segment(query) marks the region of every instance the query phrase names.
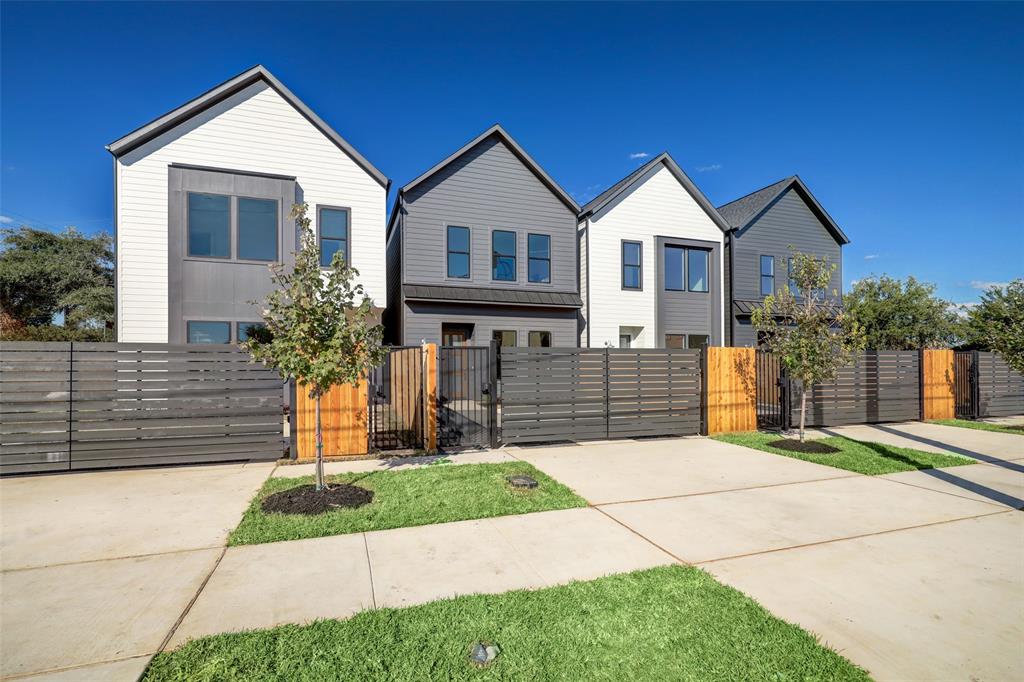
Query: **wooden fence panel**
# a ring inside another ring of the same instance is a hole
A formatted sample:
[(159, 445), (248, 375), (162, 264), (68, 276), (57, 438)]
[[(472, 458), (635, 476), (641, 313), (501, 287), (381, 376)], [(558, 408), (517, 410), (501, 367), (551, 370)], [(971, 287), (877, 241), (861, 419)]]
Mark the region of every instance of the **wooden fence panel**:
[(955, 415), (955, 404), (954, 395), (955, 385), (954, 350), (924, 350), (922, 356), (922, 418), (926, 420), (935, 419), (952, 419)]
[(755, 348), (708, 347), (707, 352), (707, 429), (709, 435), (719, 433), (757, 430), (755, 356)]
[[(324, 456), (346, 456), (365, 455), (368, 451), (368, 436), (367, 415), (368, 405), (367, 382), (362, 380), (357, 386), (345, 385), (335, 386), (321, 398), (321, 422)], [(296, 387), (296, 442), (299, 460), (316, 459), (315, 425), (315, 400), (310, 398), (304, 384)]]

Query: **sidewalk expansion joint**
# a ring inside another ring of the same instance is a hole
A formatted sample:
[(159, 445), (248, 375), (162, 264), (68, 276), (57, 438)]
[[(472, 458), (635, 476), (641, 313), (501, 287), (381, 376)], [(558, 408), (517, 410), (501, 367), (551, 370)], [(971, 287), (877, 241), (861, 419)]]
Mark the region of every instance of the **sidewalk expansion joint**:
[(190, 600), (168, 632), (158, 648), (156, 653), (163, 652), (176, 631), (184, 620), (214, 574), (225, 555), (228, 548), (225, 544), (222, 548), (213, 566), (201, 583), (196, 592)]
[(607, 513), (598, 507), (591, 505), (590, 507), (635, 535), (664, 553), (680, 564), (685, 565), (692, 565), (692, 564), (660, 545), (625, 523)]
[(862, 474), (852, 472), (845, 475), (830, 476), (825, 478), (794, 481), (735, 488), (688, 493), (647, 498), (592, 503), (590, 505), (603, 507), (628, 504), (651, 502), (683, 498), (729, 493), (805, 484), (859, 477), (868, 477)]
[(130, 555), (62, 562), (32, 566), (18, 567), (3, 569), (0, 573), (9, 573), (86, 564), (133, 559), (138, 559), (177, 554), (212, 550), (224, 548), (224, 545), (214, 545), (181, 549), (170, 550), (162, 552), (155, 552)]
[(363, 538), (367, 564), (371, 593), (371, 598), (374, 610), (377, 606), (375, 594), (375, 589), (373, 577), (372, 564), (370, 559), (367, 536), (366, 532), (361, 533)]

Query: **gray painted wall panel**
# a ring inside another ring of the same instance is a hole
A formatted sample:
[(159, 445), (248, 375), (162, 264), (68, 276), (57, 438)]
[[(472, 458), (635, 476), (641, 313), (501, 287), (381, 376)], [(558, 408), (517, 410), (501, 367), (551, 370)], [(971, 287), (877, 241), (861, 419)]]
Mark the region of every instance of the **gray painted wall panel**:
[[(664, 335), (669, 334), (705, 334), (709, 336), (711, 345), (721, 345), (718, 304), (721, 299), (717, 286), (721, 279), (719, 275), (719, 246), (710, 242), (657, 237), (658, 259), (655, 283), (658, 294), (658, 346), (664, 346)], [(709, 292), (671, 291), (665, 289), (664, 270), (665, 245), (703, 248), (709, 251), (708, 259), (709, 271)]]
[(406, 344), (417, 344), (422, 340), (432, 343), (441, 343), (442, 324), (474, 324), (473, 334), (470, 340), (471, 345), (487, 345), (491, 340), (493, 330), (516, 330), (518, 346), (528, 346), (528, 331), (551, 331), (553, 346), (572, 347), (577, 345), (577, 311), (573, 309), (548, 309), (511, 306), (486, 306), (406, 302), (403, 307), (405, 312), (404, 335)]

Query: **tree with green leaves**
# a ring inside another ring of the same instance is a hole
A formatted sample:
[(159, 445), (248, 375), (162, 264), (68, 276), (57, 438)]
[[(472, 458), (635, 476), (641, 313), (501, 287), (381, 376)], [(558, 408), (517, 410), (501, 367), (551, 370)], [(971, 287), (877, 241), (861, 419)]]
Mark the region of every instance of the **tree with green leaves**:
[(924, 348), (947, 348), (956, 343), (957, 317), (950, 304), (935, 295), (935, 285), (918, 281), (912, 276), (902, 280), (883, 275), (858, 280), (843, 298), (845, 308), (851, 317), (864, 329), (867, 347), (876, 350), (914, 350)]
[(845, 312), (839, 303), (839, 292), (826, 293), (837, 265), (824, 258), (794, 251), (792, 279), (796, 286), (796, 296), (785, 288), (765, 298), (762, 305), (752, 312), (752, 323), (763, 335), (767, 349), (776, 354), (792, 378), (799, 379), (801, 387), (799, 437), (802, 442), (805, 436), (807, 394), (815, 384), (834, 380), (839, 369), (851, 361), (854, 353), (864, 348), (865, 338), (860, 325)]
[(0, 309), (24, 325), (50, 325), (57, 314), (63, 314), (65, 326), (74, 329), (106, 327), (113, 324), (114, 298), (114, 263), (113, 240), (106, 232), (88, 237), (71, 226), (60, 233), (23, 226), (15, 228), (7, 228), (0, 232)]
[(998, 352), (1007, 363), (1019, 373), (1024, 374), (1024, 279), (1019, 278), (1003, 286), (996, 285), (989, 288), (984, 292), (978, 305), (971, 307), (962, 326), (962, 334), (965, 344), (977, 348), (985, 348)]
[(362, 285), (354, 282), (359, 273), (346, 263), (340, 251), (335, 253), (328, 269), (320, 268), (321, 252), (308, 215), (308, 206), (303, 203), (293, 205), (291, 215), (300, 230), (300, 249), (295, 255), (295, 266), (289, 270), (282, 264), (271, 264), (272, 279), (276, 287), (266, 298), (261, 315), (264, 325), (241, 345), (256, 360), (276, 369), (287, 380), (295, 380), (315, 402), (316, 472), (316, 491), (324, 490), (323, 443), (321, 423), (321, 397), (335, 386), (345, 384), (356, 385), (370, 370), (383, 362), (386, 351), (382, 346), (383, 328), (379, 321), (379, 313), (365, 294)]

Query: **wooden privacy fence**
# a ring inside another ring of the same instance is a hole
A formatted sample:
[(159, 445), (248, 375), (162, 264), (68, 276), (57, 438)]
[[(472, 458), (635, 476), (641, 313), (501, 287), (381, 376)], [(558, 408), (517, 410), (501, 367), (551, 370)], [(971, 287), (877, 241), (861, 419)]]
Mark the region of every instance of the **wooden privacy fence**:
[(274, 371), (250, 363), (248, 355), (232, 345), (181, 345), (161, 344), (0, 342), (0, 474), (237, 460), (275, 460), (284, 454), (284, 384)]
[(921, 418), (926, 420), (937, 419), (951, 419), (955, 417), (955, 405), (954, 394), (955, 384), (954, 351), (950, 350), (926, 350), (922, 352), (921, 379), (922, 400), (921, 409)]
[(755, 348), (709, 347), (707, 351), (707, 434), (757, 430)]

